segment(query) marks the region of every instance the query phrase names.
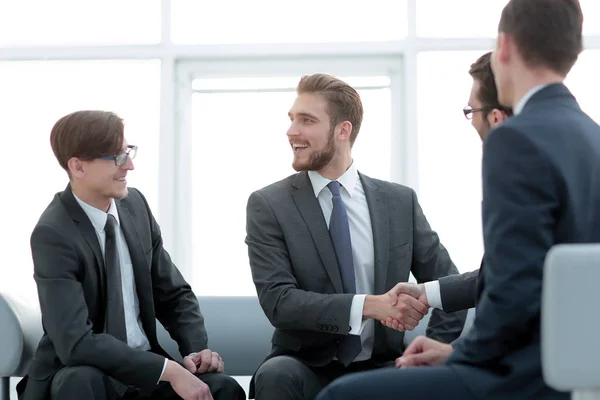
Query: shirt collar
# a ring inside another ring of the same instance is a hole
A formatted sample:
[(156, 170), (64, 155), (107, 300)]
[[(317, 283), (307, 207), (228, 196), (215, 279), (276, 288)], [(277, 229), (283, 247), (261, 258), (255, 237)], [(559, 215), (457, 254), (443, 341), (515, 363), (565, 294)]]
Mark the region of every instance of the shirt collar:
[(514, 110), (513, 114), (516, 115), (522, 112), (522, 111), (526, 104), (531, 98), (532, 96), (545, 87), (549, 85), (547, 84), (543, 84), (537, 86), (530, 90), (519, 100), (514, 108)]
[(86, 203), (80, 199), (73, 193), (76, 200), (82, 208), (90, 220), (95, 230), (100, 233), (103, 233), (109, 213), (114, 216), (119, 225), (119, 219), (115, 201), (112, 198), (108, 212), (103, 211)]
[[(337, 180), (345, 189), (351, 198), (355, 189), (358, 178), (359, 178), (357, 169), (353, 161), (351, 165)], [(308, 171), (308, 175), (312, 185), (314, 192), (315, 196), (318, 197), (319, 193), (332, 181), (326, 178), (325, 178), (315, 171)]]

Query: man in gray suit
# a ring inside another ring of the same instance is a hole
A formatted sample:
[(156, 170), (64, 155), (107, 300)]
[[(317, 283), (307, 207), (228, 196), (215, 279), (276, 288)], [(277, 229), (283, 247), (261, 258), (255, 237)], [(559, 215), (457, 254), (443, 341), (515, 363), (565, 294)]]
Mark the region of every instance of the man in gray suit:
[[(302, 77), (297, 89), (298, 96), (289, 113), (291, 124), (287, 133), (293, 153), (293, 167), (298, 173), (251, 194), (247, 208), (247, 243), (252, 274), (262, 308), (275, 328), (272, 351), (256, 372), (250, 386), (250, 395), (262, 400), (311, 399), (328, 383), (347, 373), (391, 366), (404, 350), (404, 329), (412, 330), (427, 311), (427, 307), (411, 296), (394, 294), (393, 289), (398, 282), (406, 282), (411, 271), (420, 283), (458, 273), (447, 252), (426, 220), (413, 190), (404, 186), (371, 178), (359, 172), (351, 156), (351, 149), (360, 129), (363, 112), (360, 96), (351, 86), (333, 76), (316, 74)], [(466, 312), (451, 315), (435, 310), (428, 328), (428, 336), (449, 344), (461, 334)], [(388, 329), (376, 322), (389, 317), (401, 321), (400, 331)]]
[[(471, 66), (469, 72), (473, 80), (468, 105), (462, 110), (465, 116), (472, 124), (483, 142), (491, 130), (501, 124), (512, 115), (512, 108), (499, 105), (497, 89), (491, 65), (491, 52), (487, 52), (476, 60)], [(427, 282), (423, 284), (406, 283), (398, 284), (396, 288), (398, 294), (402, 293), (411, 295), (420, 300), (428, 306), (450, 312), (468, 309), (476, 306), (480, 269), (465, 273), (443, 277), (436, 281)], [(417, 362), (433, 362), (434, 360), (424, 360), (429, 354), (420, 354), (417, 358), (403, 357), (403, 365), (410, 365)], [(381, 322), (392, 329), (402, 325), (390, 318)], [(433, 353), (428, 356), (434, 357)]]

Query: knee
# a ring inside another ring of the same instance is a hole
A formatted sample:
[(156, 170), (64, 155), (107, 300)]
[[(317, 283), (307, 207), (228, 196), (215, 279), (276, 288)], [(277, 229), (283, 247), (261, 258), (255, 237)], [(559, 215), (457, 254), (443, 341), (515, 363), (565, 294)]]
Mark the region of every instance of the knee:
[(301, 385), (302, 375), (299, 371), (305, 366), (302, 362), (294, 358), (287, 356), (277, 356), (266, 361), (260, 366), (255, 375), (255, 384), (257, 388), (276, 386), (294, 386)]
[(242, 400), (246, 399), (246, 394), (244, 390), (236, 380), (230, 376), (222, 373), (214, 373), (209, 386), (214, 399), (217, 400), (223, 399), (232, 400)]
[(75, 393), (84, 393), (90, 390), (104, 389), (105, 374), (96, 368), (88, 366), (79, 366), (75, 367), (66, 367), (62, 370), (60, 370), (52, 384), (55, 399), (70, 398)]

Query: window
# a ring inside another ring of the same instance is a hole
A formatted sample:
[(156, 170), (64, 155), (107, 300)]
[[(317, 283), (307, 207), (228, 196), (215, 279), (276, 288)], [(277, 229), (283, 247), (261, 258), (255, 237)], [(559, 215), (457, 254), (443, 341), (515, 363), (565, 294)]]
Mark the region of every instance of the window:
[(577, 99), (583, 111), (585, 112), (597, 122), (600, 123), (600, 107), (598, 104), (597, 94), (600, 89), (600, 82), (596, 79), (597, 73), (600, 67), (600, 50), (586, 50), (580, 55), (579, 59), (565, 81), (566, 84)]
[[(248, 78), (195, 79), (192, 84), (192, 178), (193, 280), (195, 292), (200, 295), (255, 295), (255, 289), (251, 276), (245, 240), (246, 203), (251, 192), (282, 179), (295, 172), (291, 167), (292, 155), (286, 133), (289, 126), (288, 112), (296, 96), (295, 90), (299, 77)], [(359, 90), (365, 111), (364, 122), (355, 145), (354, 158), (362, 172), (383, 179), (390, 178), (391, 103), (390, 96), (390, 77), (353, 77), (344, 79)]]
[(6, 62), (0, 63), (0, 107), (3, 111), (0, 126), (3, 141), (4, 195), (0, 197), (0, 208), (4, 210), (3, 225), (11, 228), (0, 231), (0, 242), (4, 250), (5, 260), (0, 266), (0, 274), (11, 279), (0, 279), (0, 289), (30, 288), (35, 290), (29, 241), (31, 233), (40, 215), (58, 191), (62, 191), (67, 185), (67, 177), (54, 158), (49, 141), (50, 129), (59, 118), (71, 112), (82, 109), (103, 109), (117, 112), (125, 120), (127, 139), (140, 147), (135, 162), (136, 170), (131, 172), (128, 179), (131, 186), (138, 187), (145, 194), (154, 213), (158, 216), (157, 200), (158, 192), (158, 153), (160, 73), (160, 64), (156, 61), (96, 61)]
[(497, 36), (498, 25), (502, 10), (508, 2), (507, 0), (488, 0), (484, 1), (462, 0), (457, 1), (437, 0), (418, 0), (417, 5), (417, 16), (416, 27), (418, 36), (427, 37), (450, 38), (487, 37), (493, 38)]
[(364, 1), (356, 0), (305, 0), (294, 5), (276, 0), (258, 0), (254, 1), (238, 0), (206, 1), (186, 0), (172, 0), (172, 39), (177, 44), (288, 43), (375, 41), (385, 41), (405, 38), (407, 31), (406, 24), (406, 0), (372, 0), (366, 8)]
[(158, 43), (160, 39), (161, 20), (160, 22), (161, 0), (105, 0), (101, 1), (63, 0), (24, 0), (12, 1), (0, 1), (0, 45), (5, 46), (108, 44), (137, 44)]
[(584, 16), (583, 27), (583, 35), (600, 35), (600, 3), (595, 0), (580, 0), (581, 8)]
[(475, 130), (465, 118), (462, 111), (469, 98), (472, 80), (468, 72), (470, 65), (485, 52), (468, 52), (439, 52), (421, 53), (418, 57), (418, 100), (419, 198), (425, 214), (434, 230), (438, 232), (442, 242), (448, 250), (458, 269), (463, 272), (478, 268), (483, 254), (483, 244), (481, 220), (481, 142)]

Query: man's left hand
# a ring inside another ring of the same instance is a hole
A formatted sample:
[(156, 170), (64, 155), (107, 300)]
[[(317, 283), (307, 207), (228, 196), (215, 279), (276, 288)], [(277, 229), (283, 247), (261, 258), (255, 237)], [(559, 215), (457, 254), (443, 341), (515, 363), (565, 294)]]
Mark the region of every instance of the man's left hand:
[(219, 354), (208, 349), (206, 349), (199, 352), (190, 354), (183, 359), (183, 366), (189, 371), (194, 374), (201, 374), (209, 372), (224, 372), (224, 363)]
[(413, 340), (405, 351), (403, 355), (396, 360), (396, 367), (400, 368), (420, 366), (430, 366), (441, 365), (448, 357), (453, 350), (452, 346), (448, 344), (442, 343), (424, 336), (419, 336)]

